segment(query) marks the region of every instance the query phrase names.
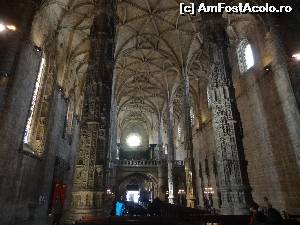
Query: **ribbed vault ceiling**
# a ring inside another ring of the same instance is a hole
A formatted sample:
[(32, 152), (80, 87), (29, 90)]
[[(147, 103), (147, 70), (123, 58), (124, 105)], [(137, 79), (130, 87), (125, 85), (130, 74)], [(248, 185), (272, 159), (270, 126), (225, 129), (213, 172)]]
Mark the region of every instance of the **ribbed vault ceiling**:
[[(116, 63), (114, 71), (114, 78), (116, 83), (115, 96), (118, 107), (119, 123), (120, 127), (124, 127), (131, 123), (142, 122), (149, 128), (156, 126), (166, 107), (166, 101), (175, 95), (176, 90), (181, 83), (183, 69), (188, 69), (189, 75), (196, 78), (206, 73), (202, 72), (201, 54), (202, 36), (200, 32), (202, 19), (198, 16), (192, 17), (179, 15), (179, 0), (118, 0), (117, 13), (116, 48), (115, 53)], [(38, 46), (44, 45), (46, 40), (57, 44), (55, 46), (58, 77), (57, 82), (64, 88), (67, 95), (73, 92), (78, 105), (82, 98), (84, 89), (84, 81), (88, 63), (90, 43), (89, 34), (93, 19), (96, 14), (95, 0), (44, 0), (33, 24), (33, 39)], [(178, 105), (176, 115), (180, 115)]]
[[(158, 121), (161, 117), (165, 107), (167, 99), (174, 95), (176, 89), (182, 82), (183, 70), (188, 69), (190, 76), (200, 76), (202, 72), (199, 72), (201, 49), (203, 39), (200, 32), (201, 28), (201, 17), (180, 16), (179, 11), (179, 0), (168, 0), (164, 1), (156, 0), (121, 0), (118, 4), (117, 13), (119, 21), (117, 29), (116, 50), (115, 54), (116, 60), (115, 72), (116, 86), (116, 97), (119, 107), (120, 112), (119, 117), (119, 124), (122, 128), (126, 125), (125, 121), (129, 123), (136, 121), (150, 121), (151, 126), (157, 125)], [(198, 72), (192, 71), (196, 69)]]
[[(176, 95), (176, 89), (181, 86), (184, 70), (193, 79), (205, 78), (207, 74), (207, 69), (205, 65), (205, 55), (202, 51), (203, 38), (201, 31), (202, 22), (200, 16), (179, 16), (179, 0), (118, 0), (117, 13), (116, 48), (115, 53), (116, 63), (114, 71), (115, 89), (115, 98), (118, 106), (119, 124), (122, 128), (129, 123), (143, 122), (150, 128), (157, 125), (166, 107), (167, 99)], [(33, 24), (33, 39), (38, 46), (44, 45), (46, 41), (56, 43), (55, 47), (58, 76), (57, 82), (64, 88), (67, 95), (73, 91), (78, 105), (79, 99), (83, 96), (85, 76), (88, 63), (90, 43), (89, 38), (90, 29), (97, 9), (95, 0), (44, 0)], [(177, 103), (175, 115), (180, 116), (180, 108)]]
[(84, 81), (88, 63), (90, 43), (89, 38), (90, 30), (95, 13), (95, 2), (92, 0), (43, 0), (41, 6), (41, 7), (36, 16), (33, 25), (33, 37), (34, 41), (38, 46), (42, 46), (46, 44), (51, 45), (55, 43), (55, 57), (58, 75), (57, 80), (58, 84), (64, 87), (67, 96), (73, 93), (78, 109), (83, 93)]
[[(182, 114), (182, 95), (181, 86), (184, 75), (188, 75), (190, 79), (192, 101), (198, 105), (195, 94), (201, 89), (205, 89), (208, 75), (208, 58), (203, 46), (203, 35), (202, 28), (204, 23), (200, 16), (179, 16), (179, 5), (182, 1), (188, 4), (189, 0), (118, 0), (116, 18), (117, 22), (116, 38), (114, 78), (115, 83), (114, 95), (117, 106), (119, 126), (121, 129), (131, 124), (142, 123), (150, 130), (157, 126), (160, 120), (166, 118), (165, 112), (167, 99), (174, 99), (174, 111), (175, 119), (179, 119)], [(57, 81), (64, 89), (67, 96), (73, 93), (78, 112), (80, 112), (85, 80), (85, 76), (88, 64), (90, 46), (89, 35), (93, 20), (97, 12), (96, 2), (102, 0), (44, 0), (34, 20), (32, 35), (35, 43), (39, 46), (54, 45), (57, 76)], [(239, 39), (238, 34), (235, 29), (242, 31), (244, 27), (248, 27), (253, 16), (247, 15), (225, 15), (228, 25), (227, 30), (230, 40)], [(263, 22), (259, 16), (255, 16), (263, 25)], [(250, 0), (249, 2), (260, 2), (260, 0)], [(236, 1), (226, 0), (228, 4)]]

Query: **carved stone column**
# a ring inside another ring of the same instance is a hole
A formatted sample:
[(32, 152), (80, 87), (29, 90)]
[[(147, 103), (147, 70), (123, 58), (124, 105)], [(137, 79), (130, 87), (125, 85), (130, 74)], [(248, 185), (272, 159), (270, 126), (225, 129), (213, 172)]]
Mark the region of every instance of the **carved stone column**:
[(160, 119), (157, 130), (158, 134), (158, 144), (156, 147), (156, 155), (155, 159), (160, 161), (161, 162), (158, 167), (158, 197), (162, 200), (164, 201), (165, 199), (165, 190), (167, 182), (167, 175), (165, 159), (163, 156), (163, 143), (162, 136), (163, 130), (162, 126), (162, 122)]
[(85, 96), (82, 117), (80, 140), (80, 146), (75, 173), (73, 195), (73, 213), (76, 214), (75, 218), (80, 218), (83, 214), (97, 216), (103, 214), (103, 202), (105, 195), (105, 179), (107, 164), (107, 160), (109, 136), (111, 95), (112, 87), (113, 65), (114, 62), (113, 57), (114, 45), (113, 41), (114, 31), (114, 7), (110, 0), (98, 0), (96, 7), (99, 11), (94, 19), (93, 25), (91, 29), (90, 39), (91, 43), (90, 56), (85, 88)]
[(112, 161), (118, 158), (117, 149), (117, 119), (118, 109), (115, 98), (115, 79), (113, 82), (111, 101), (110, 120), (110, 130), (109, 139), (110, 137), (109, 145), (109, 149), (108, 160), (110, 160)]
[(174, 204), (174, 127), (173, 108), (173, 104), (171, 103), (169, 99), (168, 98), (167, 105), (167, 119), (168, 133), (167, 131), (168, 139), (168, 160), (167, 158), (168, 166), (168, 181), (169, 199), (169, 203)]
[(154, 155), (157, 144), (150, 144), (149, 146), (150, 154), (150, 158), (151, 160), (155, 160), (155, 159)]
[(249, 204), (251, 200), (251, 196), (243, 150), (241, 122), (237, 108), (233, 86), (229, 69), (227, 51), (227, 41), (225, 32), (222, 24), (217, 22), (216, 18), (207, 21), (206, 35), (208, 35), (209, 59), (210, 57), (211, 70), (209, 76), (208, 93), (209, 105), (212, 110), (214, 134), (215, 132), (216, 150), (217, 167), (219, 182), (219, 190), (221, 194), (222, 205), (221, 208), (223, 214), (248, 214)]
[(158, 144), (156, 148), (157, 154), (156, 152), (157, 157), (156, 155), (157, 160), (163, 160), (165, 159), (163, 149), (163, 123), (161, 119), (158, 125)]
[(298, 105), (293, 89), (287, 64), (287, 59), (285, 53), (284, 48), (281, 42), (279, 32), (277, 29), (276, 20), (271, 16), (269, 16), (267, 21), (269, 26), (269, 31), (266, 36), (266, 45), (272, 61), (272, 71), (274, 75), (274, 79), (280, 103), (281, 103), (282, 109), (284, 116), (284, 120), (286, 123), (290, 138), (292, 147), (295, 155), (298, 168), (300, 167), (300, 153), (299, 149), (300, 143), (300, 115)]
[(113, 81), (112, 93), (111, 102), (110, 119), (109, 140), (109, 148), (107, 156), (107, 160), (108, 164), (107, 167), (106, 184), (107, 188), (113, 191), (114, 192), (116, 192), (115, 188), (116, 178), (116, 164), (119, 159), (119, 156), (120, 144), (117, 144), (117, 128), (118, 118), (117, 120), (118, 109), (115, 98), (115, 78)]
[(195, 171), (193, 155), (192, 131), (191, 125), (190, 106), (190, 98), (189, 83), (189, 79), (186, 72), (185, 71), (183, 72), (184, 76), (183, 97), (183, 110), (184, 118), (183, 122), (184, 130), (184, 149), (187, 154), (186, 155), (185, 164), (186, 184), (187, 190), (186, 194), (187, 202), (187, 206), (190, 207), (195, 208), (196, 204), (195, 181)]

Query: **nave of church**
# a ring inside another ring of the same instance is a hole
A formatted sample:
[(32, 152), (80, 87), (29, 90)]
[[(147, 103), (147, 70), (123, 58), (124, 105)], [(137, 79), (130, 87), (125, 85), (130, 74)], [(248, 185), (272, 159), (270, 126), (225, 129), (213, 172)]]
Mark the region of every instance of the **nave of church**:
[[(180, 15), (180, 0), (1, 0), (0, 5), (0, 225), (105, 224), (200, 224), (247, 225), (250, 209), (259, 205), (259, 209), (275, 209), (286, 220), (300, 219), (300, 9), (298, 0), (277, 0), (277, 5), (290, 5), (293, 9), (292, 13), (258, 14), (210, 14)], [(215, 0), (197, 1), (182, 0), (182, 3), (199, 2), (214, 5), (220, 2)], [(223, 0), (228, 6), (248, 1)], [(116, 217), (119, 205), (123, 206), (121, 217)], [(249, 0), (252, 5), (261, 5), (263, 1)]]

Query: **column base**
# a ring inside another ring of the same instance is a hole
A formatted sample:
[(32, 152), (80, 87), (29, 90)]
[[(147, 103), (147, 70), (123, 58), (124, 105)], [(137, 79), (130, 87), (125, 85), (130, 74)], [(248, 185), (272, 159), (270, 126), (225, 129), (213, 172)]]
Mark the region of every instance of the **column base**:
[(192, 199), (187, 199), (187, 207), (191, 208), (195, 208), (196, 206), (196, 199), (194, 198)]

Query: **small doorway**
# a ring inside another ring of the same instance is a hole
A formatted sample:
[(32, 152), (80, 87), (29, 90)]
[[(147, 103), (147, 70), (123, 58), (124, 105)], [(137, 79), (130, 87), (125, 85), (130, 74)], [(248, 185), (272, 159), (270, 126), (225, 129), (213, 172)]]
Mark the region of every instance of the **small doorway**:
[(129, 184), (128, 186), (127, 184), (126, 191), (126, 201), (131, 202), (138, 203), (140, 199), (140, 196), (139, 185), (135, 184)]
[(128, 202), (131, 202), (139, 204), (146, 203), (154, 201), (153, 200), (157, 195), (157, 182), (149, 177), (148, 177), (143, 174), (139, 174), (137, 173), (124, 178), (124, 180), (118, 185), (119, 187), (119, 195), (124, 197), (122, 198)]

